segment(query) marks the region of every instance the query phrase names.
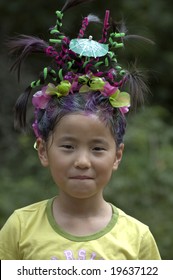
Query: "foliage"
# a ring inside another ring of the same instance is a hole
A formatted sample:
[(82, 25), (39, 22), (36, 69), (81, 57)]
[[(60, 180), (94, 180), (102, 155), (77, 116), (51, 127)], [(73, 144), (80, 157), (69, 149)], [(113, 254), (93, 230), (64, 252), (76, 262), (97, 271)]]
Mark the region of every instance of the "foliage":
[(172, 172), (173, 168), (173, 163), (172, 159), (173, 155), (173, 129), (162, 120), (168, 117), (166, 110), (160, 107), (150, 107), (140, 112), (129, 119), (129, 125), (125, 141), (125, 150), (123, 159), (120, 167), (117, 173), (113, 175), (113, 178), (105, 192), (106, 198), (129, 214), (145, 223), (149, 225), (156, 239), (163, 258), (166, 259), (172, 259), (173, 257), (172, 252), (168, 249), (173, 246), (173, 242), (172, 238), (173, 232), (173, 226), (171, 222), (172, 218), (173, 196), (173, 190), (172, 186), (173, 178)]
[[(173, 259), (173, 254), (170, 249), (173, 245), (173, 228), (172, 221), (173, 191), (172, 187), (173, 183), (173, 149), (172, 112), (173, 96), (172, 92), (173, 84), (173, 55), (172, 48), (173, 36), (172, 29), (173, 21), (171, 8), (173, 4), (171, 0), (164, 1), (160, 0), (147, 1), (139, 0), (117, 0), (116, 5), (114, 0), (107, 1), (105, 6), (105, 1), (96, 0), (68, 12), (64, 16), (65, 21), (64, 26), (65, 31), (70, 37), (75, 38), (78, 31), (82, 17), (92, 12), (103, 19), (105, 7), (110, 9), (113, 19), (120, 20), (124, 18), (130, 33), (146, 36), (154, 41), (156, 45), (149, 45), (139, 41), (130, 40), (125, 44), (126, 48), (119, 53), (127, 67), (126, 60), (134, 61), (137, 56), (137, 64), (143, 69), (149, 69), (145, 72), (149, 78), (149, 84), (152, 94), (146, 98), (146, 107), (133, 115), (129, 115), (127, 134), (125, 140), (125, 151), (123, 159), (118, 171), (114, 174), (110, 183), (105, 192), (105, 198), (115, 204), (129, 214), (149, 225), (155, 237), (164, 259)], [(47, 60), (40, 57), (33, 64), (34, 59), (30, 57), (22, 69), (22, 78), (18, 86), (15, 75), (9, 73), (10, 61), (3, 43), (6, 37), (21, 33), (29, 35), (38, 35), (48, 41), (48, 28), (56, 22), (54, 11), (62, 7), (64, 0), (57, 1), (53, 0), (46, 1), (42, 0), (33, 1), (19, 0), (15, 1), (9, 0), (7, 6), (7, 1), (1, 0), (0, 5), (1, 27), (0, 31), (1, 41), (1, 51), (0, 55), (1, 67), (0, 83), (1, 87), (0, 118), (0, 135), (1, 139), (0, 146), (1, 153), (0, 162), (0, 174), (1, 178), (0, 189), (0, 227), (14, 209), (55, 195), (57, 191), (47, 169), (42, 168), (32, 147), (34, 142), (33, 135), (21, 135), (13, 129), (13, 108), (16, 98), (28, 85), (32, 81), (37, 79), (39, 71), (47, 64)], [(99, 36), (99, 32), (94, 32), (94, 36)], [(88, 35), (92, 31), (89, 27)]]

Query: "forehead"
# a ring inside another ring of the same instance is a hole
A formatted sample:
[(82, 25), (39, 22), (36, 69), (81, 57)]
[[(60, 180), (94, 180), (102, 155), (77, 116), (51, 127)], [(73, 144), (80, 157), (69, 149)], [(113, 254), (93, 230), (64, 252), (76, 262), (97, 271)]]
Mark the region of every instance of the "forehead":
[(104, 122), (99, 119), (99, 117), (93, 114), (87, 114), (89, 115), (83, 114), (70, 114), (65, 116), (58, 122), (58, 123), (55, 128), (54, 133), (54, 137), (58, 138), (63, 137), (73, 137), (79, 139), (103, 139), (107, 141), (111, 141), (115, 142), (110, 130), (110, 129)]

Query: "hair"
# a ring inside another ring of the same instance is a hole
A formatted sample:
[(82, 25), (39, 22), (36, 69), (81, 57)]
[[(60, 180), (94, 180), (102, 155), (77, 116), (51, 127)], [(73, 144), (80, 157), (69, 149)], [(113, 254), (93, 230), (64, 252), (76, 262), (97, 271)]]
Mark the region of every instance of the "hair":
[(123, 137), (125, 133), (126, 124), (126, 120), (123, 114), (117, 109), (112, 107), (108, 99), (103, 96), (99, 91), (95, 92), (89, 92), (81, 94), (72, 94), (58, 98), (54, 96), (50, 100), (47, 105), (46, 109), (37, 109), (36, 114), (37, 127), (39, 135), (43, 138), (43, 140), (47, 141), (50, 135), (54, 130), (56, 126), (64, 116), (72, 114), (83, 114), (83, 113), (88, 115), (93, 114), (98, 116), (100, 120), (104, 122), (105, 126), (109, 127), (112, 135), (114, 138), (116, 145), (120, 145), (123, 141)]
[[(60, 86), (64, 94), (56, 95), (49, 94), (50, 99), (43, 108), (33, 104), (35, 108), (35, 119), (33, 127), (36, 137), (42, 137), (46, 142), (49, 136), (54, 130), (56, 126), (63, 116), (76, 113), (95, 114), (109, 127), (117, 145), (123, 142), (126, 126), (125, 111), (121, 110), (123, 107), (122, 103), (123, 97), (117, 102), (122, 106), (112, 105), (109, 99), (113, 94), (110, 88), (117, 88), (121, 93), (130, 95), (130, 101), (125, 103), (126, 109), (130, 106), (135, 109), (138, 104), (143, 103), (143, 97), (149, 91), (143, 75), (134, 65), (131, 70), (126, 70), (121, 67), (117, 60), (116, 50), (124, 45), (124, 41), (131, 38), (143, 40), (144, 42), (153, 43), (151, 40), (137, 35), (126, 35), (127, 30), (123, 22), (121, 24), (115, 23), (112, 19), (109, 24), (109, 17), (110, 11), (106, 9), (101, 39), (96, 43), (108, 45), (108, 50), (106, 54), (102, 53), (95, 57), (89, 53), (84, 54), (75, 50), (70, 45), (71, 41), (62, 31), (62, 23), (63, 13), (67, 10), (80, 4), (91, 0), (66, 0), (61, 11), (56, 11), (56, 25), (50, 28), (50, 33), (51, 37), (48, 42), (33, 36), (20, 35), (8, 41), (8, 47), (11, 55), (16, 55), (16, 59), (12, 65), (11, 70), (17, 70), (19, 80), (22, 62), (31, 54), (36, 53), (41, 53), (51, 58), (51, 66), (45, 67), (39, 76), (38, 80), (31, 82), (22, 95), (17, 100), (15, 107), (15, 126), (21, 129), (26, 129), (27, 104), (32, 90), (38, 87), (42, 87), (42, 96), (45, 94), (43, 88), (47, 86), (52, 82), (55, 87), (67, 80), (71, 85), (70, 90), (63, 85)], [(85, 37), (85, 31), (89, 23), (99, 23), (100, 21), (95, 15), (89, 15), (83, 19), (81, 28), (77, 37), (79, 40)], [(98, 88), (90, 87), (90, 83), (93, 78), (98, 79), (107, 84), (109, 89), (107, 93), (102, 93), (98, 81)], [(85, 94), (81, 89), (83, 86), (87, 92)], [(84, 76), (84, 81), (78, 81)]]

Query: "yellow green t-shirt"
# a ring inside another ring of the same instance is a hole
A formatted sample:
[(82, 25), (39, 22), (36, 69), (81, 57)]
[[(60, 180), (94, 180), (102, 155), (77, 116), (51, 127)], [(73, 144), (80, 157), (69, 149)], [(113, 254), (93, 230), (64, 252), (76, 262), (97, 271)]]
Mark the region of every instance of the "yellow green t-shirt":
[(142, 223), (126, 214), (121, 210), (112, 205), (113, 213), (112, 218), (108, 225), (100, 231), (94, 234), (87, 236), (82, 236), (78, 237), (67, 233), (57, 225), (52, 213), (52, 209), (53, 197), (52, 199), (39, 202), (17, 210), (12, 214), (0, 232), (0, 259), (3, 260), (83, 260), (156, 260), (161, 259), (155, 241), (148, 227)]

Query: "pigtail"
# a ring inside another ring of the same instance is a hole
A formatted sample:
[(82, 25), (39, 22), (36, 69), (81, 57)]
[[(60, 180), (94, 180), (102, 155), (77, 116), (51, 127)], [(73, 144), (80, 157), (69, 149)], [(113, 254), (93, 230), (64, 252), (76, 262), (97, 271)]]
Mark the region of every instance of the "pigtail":
[[(18, 82), (20, 79), (21, 65), (28, 56), (34, 53), (45, 53), (45, 51), (48, 46), (48, 44), (43, 40), (39, 38), (31, 36), (23, 35), (19, 35), (19, 36), (12, 38), (7, 42), (7, 46), (9, 50), (10, 55), (16, 55), (17, 57), (10, 69), (12, 71), (17, 71), (18, 78)], [(15, 119), (14, 124), (15, 128), (20, 128), (25, 130), (26, 126), (26, 118), (27, 106), (30, 95), (33, 87), (31, 83), (26, 89), (24, 93), (20, 95), (16, 102), (15, 107), (14, 105)]]
[(27, 106), (30, 94), (31, 94), (32, 88), (30, 85), (25, 91), (24, 93), (20, 95), (16, 102), (14, 109), (15, 116), (14, 117), (14, 124), (15, 128), (19, 128), (25, 130), (26, 126), (26, 116)]
[(45, 84), (45, 83), (48, 79), (52, 80), (56, 82), (57, 80), (57, 75), (55, 71), (50, 67), (45, 67), (41, 73), (40, 72), (39, 79), (37, 80), (32, 82), (30, 85), (20, 97), (18, 98), (14, 108), (15, 112), (15, 127), (18, 128), (25, 130), (26, 126), (26, 120), (27, 106), (28, 102), (32, 89), (40, 86)]

